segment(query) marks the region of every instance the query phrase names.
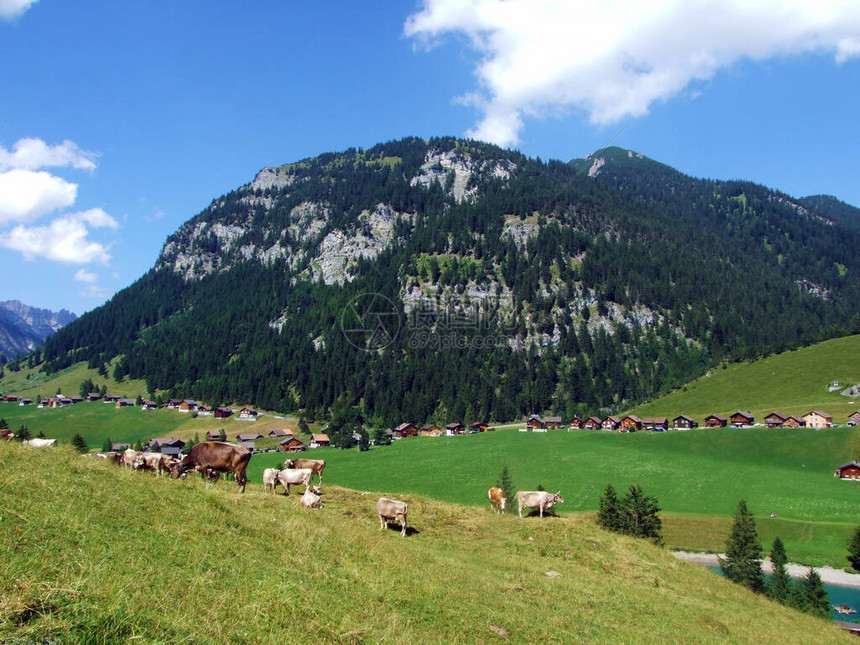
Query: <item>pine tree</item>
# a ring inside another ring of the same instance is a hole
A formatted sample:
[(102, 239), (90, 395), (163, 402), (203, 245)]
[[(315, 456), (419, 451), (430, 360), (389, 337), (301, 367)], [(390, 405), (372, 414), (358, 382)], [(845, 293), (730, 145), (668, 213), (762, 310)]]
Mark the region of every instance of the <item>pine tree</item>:
[(106, 453), (111, 451), (112, 449), (112, 441), (109, 437), (105, 439), (105, 440), (102, 447), (102, 452)]
[(820, 576), (816, 570), (810, 567), (798, 586), (798, 593), (793, 595), (795, 608), (820, 618), (827, 619), (831, 617), (831, 609), (829, 596), (823, 586)]
[(860, 572), (860, 526), (858, 526), (855, 531), (848, 545), (848, 553), (847, 558), (852, 568)]
[(773, 573), (767, 587), (767, 594), (773, 599), (782, 604), (786, 604), (789, 599), (792, 586), (792, 581), (786, 570), (787, 557), (785, 551), (784, 546), (779, 537), (775, 537), (772, 547), (770, 557), (773, 569)]
[(77, 432), (72, 439), (72, 444), (81, 454), (88, 452), (89, 448), (85, 439)]
[(658, 514), (660, 510), (656, 497), (645, 495), (641, 487), (637, 485), (631, 485), (627, 494), (621, 502), (622, 512), (622, 527), (624, 533), (636, 537), (649, 539), (656, 544), (662, 545), (662, 523)]
[(621, 505), (614, 487), (609, 483), (599, 501), (599, 508), (597, 517), (597, 521), (599, 525), (608, 530), (615, 532), (621, 532), (623, 528), (623, 521)]
[(135, 450), (139, 452), (143, 452), (144, 448), (142, 444), (140, 439), (138, 439), (134, 447)]
[(15, 436), (20, 441), (29, 440), (32, 436), (29, 430), (26, 425), (21, 425)]
[(514, 514), (516, 505), (514, 502), (517, 492), (508, 468), (507, 465), (503, 465), (503, 467), (498, 481), (496, 485), (503, 490), (505, 498), (508, 500), (506, 506), (506, 512)]
[(227, 439), (226, 432), (222, 427), (219, 431), (219, 441), (225, 442)]
[(0, 430), (2, 430), (9, 429), (9, 425), (6, 419), (4, 418), (0, 418)]
[(757, 535), (754, 518), (748, 510), (744, 500), (740, 500), (734, 516), (734, 522), (726, 546), (725, 558), (720, 558), (720, 566), (726, 578), (747, 587), (756, 592), (762, 592), (764, 588), (764, 577), (761, 564), (762, 554), (762, 548)]

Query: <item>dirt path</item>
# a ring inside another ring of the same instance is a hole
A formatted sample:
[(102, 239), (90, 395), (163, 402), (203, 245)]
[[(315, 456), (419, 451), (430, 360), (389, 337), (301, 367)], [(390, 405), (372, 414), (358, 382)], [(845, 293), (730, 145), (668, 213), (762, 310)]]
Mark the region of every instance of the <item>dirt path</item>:
[[(860, 574), (852, 574), (840, 569), (829, 567), (815, 567), (824, 583), (860, 589)], [(682, 560), (702, 565), (713, 566), (718, 566), (718, 554), (714, 554), (683, 552), (673, 552), (674, 556)], [(805, 576), (809, 567), (789, 562), (786, 566), (787, 571), (792, 578), (800, 578)], [(769, 558), (762, 561), (763, 569), (767, 574), (773, 572)]]

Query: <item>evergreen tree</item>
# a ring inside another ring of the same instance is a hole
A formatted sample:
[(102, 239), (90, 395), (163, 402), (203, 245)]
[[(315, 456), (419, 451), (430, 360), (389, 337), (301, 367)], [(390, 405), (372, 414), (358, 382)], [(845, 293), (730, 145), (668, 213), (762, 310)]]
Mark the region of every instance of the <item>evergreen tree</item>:
[(142, 452), (144, 449), (140, 439), (138, 439), (134, 447), (135, 451)]
[(660, 510), (656, 497), (645, 495), (641, 487), (637, 485), (631, 485), (627, 494), (621, 502), (622, 512), (622, 525), (624, 533), (636, 537), (648, 539), (658, 545), (662, 545), (662, 523), (659, 517)]
[(112, 449), (112, 441), (109, 437), (105, 439), (105, 440), (102, 447), (102, 452), (106, 453), (111, 451)]
[(37, 438), (47, 438), (43, 431), (43, 430), (40, 429), (37, 435)]
[(156, 440), (151, 440), (149, 443), (149, 451), (151, 452), (155, 452), (160, 453), (161, 451), (161, 447), (158, 441)]
[(4, 430), (9, 429), (9, 425), (6, 419), (4, 418), (0, 418), (0, 430)]
[(512, 513), (516, 512), (515, 508), (516, 506), (515, 502), (517, 492), (508, 468), (507, 465), (503, 465), (503, 467), (498, 481), (496, 485), (503, 490), (504, 496), (507, 500), (506, 508), (506, 512)]
[(72, 444), (78, 452), (82, 454), (88, 452), (89, 448), (85, 439), (77, 432), (72, 439)]
[(782, 604), (786, 604), (789, 599), (792, 586), (792, 582), (790, 577), (787, 572), (786, 567), (787, 558), (784, 546), (779, 537), (775, 537), (772, 547), (770, 557), (773, 569), (773, 573), (767, 586), (767, 594), (773, 599)]
[(745, 501), (740, 499), (734, 518), (734, 522), (728, 539), (726, 543), (725, 558), (720, 558), (720, 566), (726, 578), (747, 587), (756, 592), (762, 592), (764, 588), (764, 577), (761, 564), (762, 554), (762, 548), (758, 538), (754, 518), (747, 508)]
[(79, 395), (82, 397), (86, 397), (86, 395), (96, 390), (97, 388), (93, 383), (91, 379), (87, 378), (81, 384), (79, 388)]
[(304, 416), (303, 415), (299, 417), (299, 431), (305, 435), (311, 434), (311, 430)]
[(26, 425), (21, 425), (15, 436), (20, 441), (29, 440), (32, 436), (29, 430)]
[(831, 615), (831, 608), (829, 596), (823, 586), (820, 576), (811, 566), (801, 580), (791, 598), (791, 603), (795, 608), (820, 618), (829, 619)]
[(360, 431), (359, 451), (362, 452), (370, 450), (370, 443), (368, 433), (364, 431)]
[(860, 572), (860, 526), (858, 526), (848, 544), (848, 553), (847, 558), (852, 568)]
[(222, 427), (219, 431), (219, 441), (225, 442), (227, 439), (226, 432)]
[(383, 446), (391, 444), (391, 438), (383, 428), (381, 426), (375, 430), (374, 435), (374, 444), (378, 446)]
[(599, 525), (608, 530), (615, 532), (621, 532), (623, 528), (623, 517), (621, 505), (614, 487), (609, 483), (599, 501), (599, 508), (597, 517), (597, 521)]

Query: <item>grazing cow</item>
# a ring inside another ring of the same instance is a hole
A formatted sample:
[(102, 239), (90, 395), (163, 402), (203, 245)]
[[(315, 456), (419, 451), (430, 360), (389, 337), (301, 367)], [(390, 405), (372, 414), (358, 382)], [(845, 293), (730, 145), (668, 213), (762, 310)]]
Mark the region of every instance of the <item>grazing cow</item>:
[(157, 476), (161, 476), (163, 472), (169, 472), (175, 464), (176, 460), (162, 453), (150, 452), (143, 452), (141, 454), (143, 461), (141, 467), (148, 470), (156, 470)]
[(285, 461), (285, 467), (289, 469), (308, 468), (312, 469), (319, 479), (318, 484), (321, 485), (322, 481), (322, 474), (326, 464), (325, 460), (303, 459), (291, 459)]
[(554, 494), (544, 491), (517, 491), (519, 517), (522, 518), (522, 512), (523, 508), (531, 509), (540, 508), (540, 517), (543, 517), (545, 511), (549, 510), (557, 503), (563, 503), (564, 501), (559, 492)]
[(33, 447), (47, 447), (55, 445), (57, 440), (55, 439), (33, 438), (35, 439), (24, 440), (21, 444), (26, 445)]
[(311, 479), (314, 471), (309, 468), (298, 468), (296, 469), (288, 469), (282, 470), (277, 473), (278, 482), (285, 488), (285, 495), (289, 495), (290, 485), (304, 485), (307, 491), (311, 483)]
[(118, 464), (122, 464), (122, 453), (115, 451), (110, 451), (105, 453), (96, 453), (96, 457)]
[(507, 500), (502, 489), (498, 487), (491, 487), (488, 492), (489, 499), (492, 507), (495, 512), (501, 513), (505, 511)]
[(263, 483), (265, 492), (274, 494), (276, 486), (280, 483), (278, 476), (280, 469), (276, 468), (266, 468), (263, 473)]
[(181, 461), (174, 465), (171, 471), (171, 478), (175, 478), (192, 469), (199, 468), (206, 478), (207, 468), (210, 473), (218, 472), (234, 473), (240, 494), (244, 492), (247, 481), (246, 470), (252, 454), (250, 449), (233, 444), (212, 441), (195, 444), (187, 456)]
[(13, 432), (11, 430), (7, 429), (3, 429), (1, 430), (0, 431), (0, 439), (11, 440), (13, 440), (15, 436)]
[(144, 463), (143, 457), (143, 453), (130, 448), (127, 448), (122, 454), (122, 460), (121, 462), (125, 468), (139, 469)]
[(378, 516), (380, 521), (381, 529), (387, 529), (389, 521), (396, 521), (402, 526), (401, 536), (405, 536), (407, 527), (407, 512), (408, 508), (407, 503), (386, 498), (380, 498), (377, 503), (376, 508)]
[(321, 498), (322, 492), (317, 487), (310, 486), (300, 499), (300, 505), (309, 508), (322, 508)]

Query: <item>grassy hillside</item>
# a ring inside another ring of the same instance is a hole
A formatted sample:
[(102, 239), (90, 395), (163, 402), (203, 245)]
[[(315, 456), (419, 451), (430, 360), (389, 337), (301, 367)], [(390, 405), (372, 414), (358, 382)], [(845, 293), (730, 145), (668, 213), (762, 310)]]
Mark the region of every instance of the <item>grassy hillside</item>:
[(317, 512), (298, 507), (296, 497), (266, 496), (257, 484), (240, 497), (231, 483), (204, 484), (197, 479), (175, 481), (127, 471), (65, 449), (39, 451), (5, 443), (0, 446), (0, 490), (7, 491), (0, 502), (0, 639), (72, 643), (117, 642), (271, 643), (298, 642), (475, 643), (506, 642), (720, 642), (853, 642), (853, 638), (822, 622), (771, 603), (647, 543), (604, 533), (583, 516), (523, 520), (409, 495), (412, 534), (403, 540), (395, 530), (380, 531), (372, 510), (377, 496), (326, 486), (327, 507)]
[(752, 362), (728, 365), (725, 369), (714, 369), (709, 374), (666, 396), (630, 411), (640, 416), (666, 416), (670, 419), (682, 413), (701, 421), (705, 416), (713, 413), (726, 414), (739, 410), (751, 411), (760, 422), (770, 411), (781, 410), (789, 414), (801, 415), (813, 409), (823, 410), (833, 415), (835, 424), (845, 423), (849, 414), (860, 408), (860, 399), (850, 399), (837, 392), (828, 392), (828, 385), (837, 380), (845, 388), (860, 382), (860, 334), (832, 340), (776, 355)]
[[(79, 363), (50, 375), (34, 369), (23, 368), (16, 372), (6, 370), (4, 376), (0, 381), (0, 393), (16, 395), (35, 399), (39, 396), (46, 398), (61, 392), (67, 396), (78, 396), (81, 383), (88, 379), (98, 386), (106, 385), (109, 393), (133, 399), (140, 395), (147, 398), (146, 382), (141, 380), (125, 379), (121, 382), (116, 382), (113, 378), (101, 376), (96, 369), (88, 369), (85, 363)], [(110, 364), (108, 373), (112, 374), (112, 364)]]
[[(596, 511), (599, 498), (609, 482), (623, 493), (630, 484), (640, 484), (648, 494), (656, 496), (667, 515), (667, 542), (670, 546), (703, 550), (722, 550), (738, 500), (743, 498), (758, 517), (760, 531), (768, 547), (775, 534), (781, 537), (792, 559), (810, 564), (845, 566), (845, 544), (852, 529), (860, 522), (860, 484), (834, 479), (834, 468), (860, 454), (860, 429), (839, 428), (822, 431), (761, 429), (696, 430), (691, 432), (622, 434), (582, 431), (537, 434), (506, 430), (460, 437), (407, 439), (366, 452), (319, 449), (308, 455), (328, 460), (325, 482), (357, 489), (373, 490), (380, 488), (474, 506), (486, 506), (487, 488), (497, 482), (503, 466), (507, 465), (518, 490), (561, 490), (566, 503), (558, 508), (561, 514)], [(255, 455), (248, 470), (252, 481), (260, 482), (263, 469), (284, 459), (282, 454)]]

